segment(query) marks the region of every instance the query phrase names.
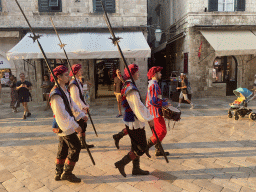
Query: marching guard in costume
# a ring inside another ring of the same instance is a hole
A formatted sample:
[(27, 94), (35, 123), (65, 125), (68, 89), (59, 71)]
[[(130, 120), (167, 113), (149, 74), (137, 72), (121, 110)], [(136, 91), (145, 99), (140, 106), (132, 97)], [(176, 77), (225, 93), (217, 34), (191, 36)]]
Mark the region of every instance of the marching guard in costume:
[[(162, 74), (161, 75), (161, 71), (163, 68), (158, 66), (154, 66), (149, 70), (147, 75), (149, 80), (151, 80), (149, 82), (146, 100), (146, 105), (148, 108), (150, 112), (150, 114), (154, 116), (154, 124), (155, 130), (160, 141), (160, 142), (163, 140), (167, 133), (165, 121), (163, 117), (162, 110), (162, 106), (167, 106), (169, 102), (166, 102), (162, 99), (161, 90), (158, 84), (158, 82), (161, 78)], [(156, 137), (154, 133), (153, 133), (152, 137), (148, 139), (148, 148), (152, 147), (154, 144), (156, 149), (155, 154), (157, 156), (164, 156), (160, 150), (160, 147)], [(169, 155), (169, 152), (165, 152), (165, 155)]]
[[(83, 102), (83, 98), (85, 101), (85, 98), (82, 92), (81, 93), (83, 87), (82, 80), (82, 75), (83, 73), (81, 64), (75, 64), (72, 66), (72, 70), (71, 70), (69, 75), (72, 76), (73, 76), (71, 81), (69, 85), (69, 89), (71, 97), (78, 107), (85, 113), (87, 113), (87, 109), (88, 111), (90, 106)], [(87, 124), (85, 121), (81, 120), (78, 123), (82, 129), (82, 133), (80, 134), (78, 134), (79, 139), (81, 143), (81, 148), (84, 149), (87, 147), (85, 146), (86, 144), (88, 148), (93, 148), (94, 146), (93, 144), (89, 145), (87, 144), (85, 139)], [(76, 81), (74, 78), (72, 71), (73, 71), (76, 78)], [(80, 91), (79, 89), (80, 87)]]
[[(154, 126), (153, 117), (143, 103), (141, 102), (139, 92), (136, 86), (132, 83), (131, 78), (128, 72), (127, 68), (124, 70), (125, 74), (125, 83), (122, 88), (121, 92), (122, 98), (122, 104), (125, 109), (124, 120), (126, 128), (131, 140), (131, 151), (126, 155), (119, 161), (115, 163), (115, 167), (119, 169), (120, 173), (126, 178), (126, 174), (124, 169), (127, 164), (133, 161), (133, 166), (132, 175), (148, 175), (149, 172), (140, 169), (140, 158), (147, 150), (147, 145), (145, 129), (145, 122), (149, 123), (150, 127)], [(132, 76), (135, 81), (139, 78), (138, 66), (135, 64), (131, 64), (129, 67)]]
[[(59, 138), (59, 143), (57, 156), (56, 163), (56, 173), (55, 180), (67, 180), (71, 182), (81, 182), (81, 179), (76, 177), (72, 172), (79, 157), (81, 149), (81, 145), (76, 133), (80, 133), (83, 131), (76, 121), (82, 120), (87, 121), (88, 119), (83, 111), (82, 112), (72, 99), (69, 94), (65, 86), (66, 83), (68, 83), (69, 79), (68, 69), (62, 65), (55, 68), (53, 72), (57, 79), (62, 91), (56, 86), (53, 87), (50, 94), (50, 103), (57, 123), (60, 128), (53, 128), (53, 131), (58, 134)], [(65, 100), (70, 105), (65, 105)], [(53, 77), (51, 77), (51, 78), (53, 82)]]

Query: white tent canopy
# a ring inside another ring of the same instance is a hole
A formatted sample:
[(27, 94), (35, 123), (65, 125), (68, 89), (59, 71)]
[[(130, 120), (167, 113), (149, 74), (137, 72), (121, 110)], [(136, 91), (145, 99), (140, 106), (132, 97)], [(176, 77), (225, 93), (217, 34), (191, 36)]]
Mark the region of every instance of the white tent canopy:
[(256, 37), (252, 32), (248, 30), (244, 31), (225, 31), (205, 30), (201, 30), (202, 35), (204, 36), (214, 49), (215, 51), (216, 56), (238, 55), (241, 55), (256, 54)]
[(11, 66), (8, 60), (4, 58), (4, 57), (0, 55), (0, 69), (10, 69), (11, 67)]
[[(62, 43), (66, 44), (65, 49), (68, 55), (69, 59), (92, 59), (115, 58), (120, 58), (120, 55), (116, 46), (112, 42), (110, 33), (99, 33), (84, 32), (80, 33), (59, 33)], [(146, 58), (150, 57), (151, 51), (144, 36), (141, 32), (121, 32), (116, 34), (116, 36), (121, 38), (119, 44), (126, 58)], [(39, 59), (43, 58), (39, 48), (36, 42), (34, 44), (32, 38), (28, 37), (32, 34), (28, 33), (21, 41), (6, 54), (8, 59)], [(66, 58), (63, 51), (58, 44), (60, 43), (58, 38), (55, 33), (40, 33), (41, 36), (39, 40), (48, 58), (51, 59), (55, 58), (62, 59)]]

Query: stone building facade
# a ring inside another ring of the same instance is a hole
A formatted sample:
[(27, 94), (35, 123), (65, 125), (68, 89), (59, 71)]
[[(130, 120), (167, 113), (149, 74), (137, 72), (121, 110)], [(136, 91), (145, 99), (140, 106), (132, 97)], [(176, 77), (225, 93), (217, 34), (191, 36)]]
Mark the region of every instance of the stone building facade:
[[(103, 17), (103, 13), (99, 9), (99, 0), (72, 1), (66, 0), (57, 0), (58, 7), (46, 7), (57, 1), (45, 0), (18, 0), (32, 26), (36, 32), (42, 32), (44, 33), (53, 32), (53, 28), (50, 19), (51, 16), (59, 33), (85, 32), (107, 32), (107, 26)], [(132, 0), (128, 1), (122, 0), (103, 0), (104, 3), (108, 4), (108, 15), (115, 32), (116, 31), (128, 32), (131, 31), (141, 31), (147, 39), (147, 0)], [(24, 37), (27, 32), (30, 32), (27, 24), (16, 4), (15, 1), (1, 0), (0, 8), (0, 56), (6, 57), (6, 53), (18, 43)], [(33, 85), (32, 96), (34, 97), (33, 101), (43, 101), (42, 94), (40, 87), (42, 82), (43, 68), (42, 59), (31, 59), (27, 60), (10, 60), (12, 74), (18, 77), (21, 72), (25, 72), (27, 79), (31, 81)], [(93, 87), (90, 92), (91, 100), (95, 100), (95, 60), (91, 59), (85, 59), (81, 60), (71, 60), (71, 64), (78, 63), (82, 63), (84, 70), (84, 77), (92, 83)], [(133, 63), (137, 63), (140, 67), (142, 80), (137, 84), (142, 91), (142, 95), (146, 95), (146, 90), (147, 80), (146, 76), (147, 70), (147, 59), (140, 58), (127, 59), (128, 64)], [(123, 62), (119, 58), (119, 65), (122, 72), (124, 68)]]
[[(160, 20), (160, 25), (162, 30), (165, 34), (166, 38), (162, 43), (166, 43), (166, 46), (162, 46), (162, 49), (155, 48), (156, 52), (152, 51), (153, 55), (158, 55), (158, 60), (155, 60), (155, 65), (158, 62), (164, 62), (166, 69), (166, 78), (170, 77), (172, 71), (186, 72), (190, 81), (194, 97), (217, 96), (225, 96), (232, 95), (233, 88), (244, 87), (250, 89), (253, 87), (254, 75), (256, 72), (255, 62), (256, 62), (255, 52), (244, 52), (242, 46), (239, 48), (231, 44), (225, 46), (230, 48), (229, 54), (224, 55), (220, 54), (203, 34), (204, 31), (208, 32), (212, 32), (212, 36), (221, 32), (230, 33), (230, 39), (234, 32), (241, 33), (239, 38), (243, 38), (243, 32), (250, 33), (255, 36), (254, 30), (256, 30), (256, 5), (253, 0), (244, 0), (230, 1), (229, 5), (225, 4), (225, 1), (219, 0), (205, 0), (201, 1), (197, 0), (178, 0), (160, 1), (157, 3), (163, 7), (162, 17), (168, 17)], [(170, 11), (164, 14), (165, 7), (169, 7)], [(238, 40), (234, 39), (234, 42)]]

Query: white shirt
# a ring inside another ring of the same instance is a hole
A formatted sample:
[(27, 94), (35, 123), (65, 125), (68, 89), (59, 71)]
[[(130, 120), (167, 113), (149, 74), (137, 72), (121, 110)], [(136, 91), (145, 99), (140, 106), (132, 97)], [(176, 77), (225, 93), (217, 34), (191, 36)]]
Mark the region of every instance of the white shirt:
[[(72, 134), (76, 131), (74, 130), (79, 127), (78, 123), (75, 121), (79, 121), (82, 118), (86, 116), (84, 112), (79, 109), (79, 108), (69, 95), (69, 94), (66, 89), (64, 90), (63, 90), (67, 97), (74, 117), (71, 117), (67, 111), (66, 111), (64, 102), (60, 95), (53, 95), (50, 102), (51, 103), (51, 107), (55, 116), (56, 121), (59, 127), (63, 132), (58, 134), (60, 136), (64, 136)], [(75, 116), (75, 120), (74, 118)]]
[[(71, 97), (76, 104), (79, 108), (81, 110), (85, 113), (86, 113), (85, 109), (90, 107), (88, 106), (90, 105), (87, 105), (81, 100), (79, 90), (77, 86), (73, 84), (71, 85), (70, 86), (70, 93)], [(81, 91), (83, 90), (79, 80), (77, 80)], [(85, 101), (85, 98), (84, 99)]]
[(135, 122), (125, 122), (126, 125), (129, 126), (130, 129), (134, 128), (135, 129), (141, 128), (145, 127), (145, 122), (147, 122), (153, 120), (154, 117), (151, 115), (149, 111), (142, 102), (141, 103), (140, 97), (138, 92), (134, 90), (132, 90), (127, 94), (126, 98), (133, 112), (137, 118), (135, 118)]

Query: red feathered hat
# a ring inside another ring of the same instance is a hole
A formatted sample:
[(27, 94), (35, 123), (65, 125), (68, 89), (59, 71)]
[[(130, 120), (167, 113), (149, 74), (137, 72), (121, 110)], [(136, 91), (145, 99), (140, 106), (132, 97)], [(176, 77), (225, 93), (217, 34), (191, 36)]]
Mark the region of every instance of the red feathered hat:
[(151, 78), (154, 77), (155, 74), (163, 69), (164, 68), (159, 66), (155, 66), (151, 68), (150, 69), (147, 74), (149, 80), (153, 79)]
[[(53, 69), (53, 72), (55, 76), (56, 77), (68, 71), (68, 69), (63, 65), (61, 65)], [(54, 79), (51, 73), (51, 82), (54, 82)]]
[[(138, 65), (134, 64), (131, 64), (128, 66), (132, 76), (133, 75), (139, 70), (139, 69)], [(124, 70), (124, 79), (126, 80), (130, 78), (129, 72), (128, 71), (126, 67)]]
[(72, 70), (74, 73), (74, 75), (76, 75), (78, 71), (82, 68), (81, 64), (75, 64), (71, 67), (72, 69), (70, 72), (69, 76), (73, 76)]

